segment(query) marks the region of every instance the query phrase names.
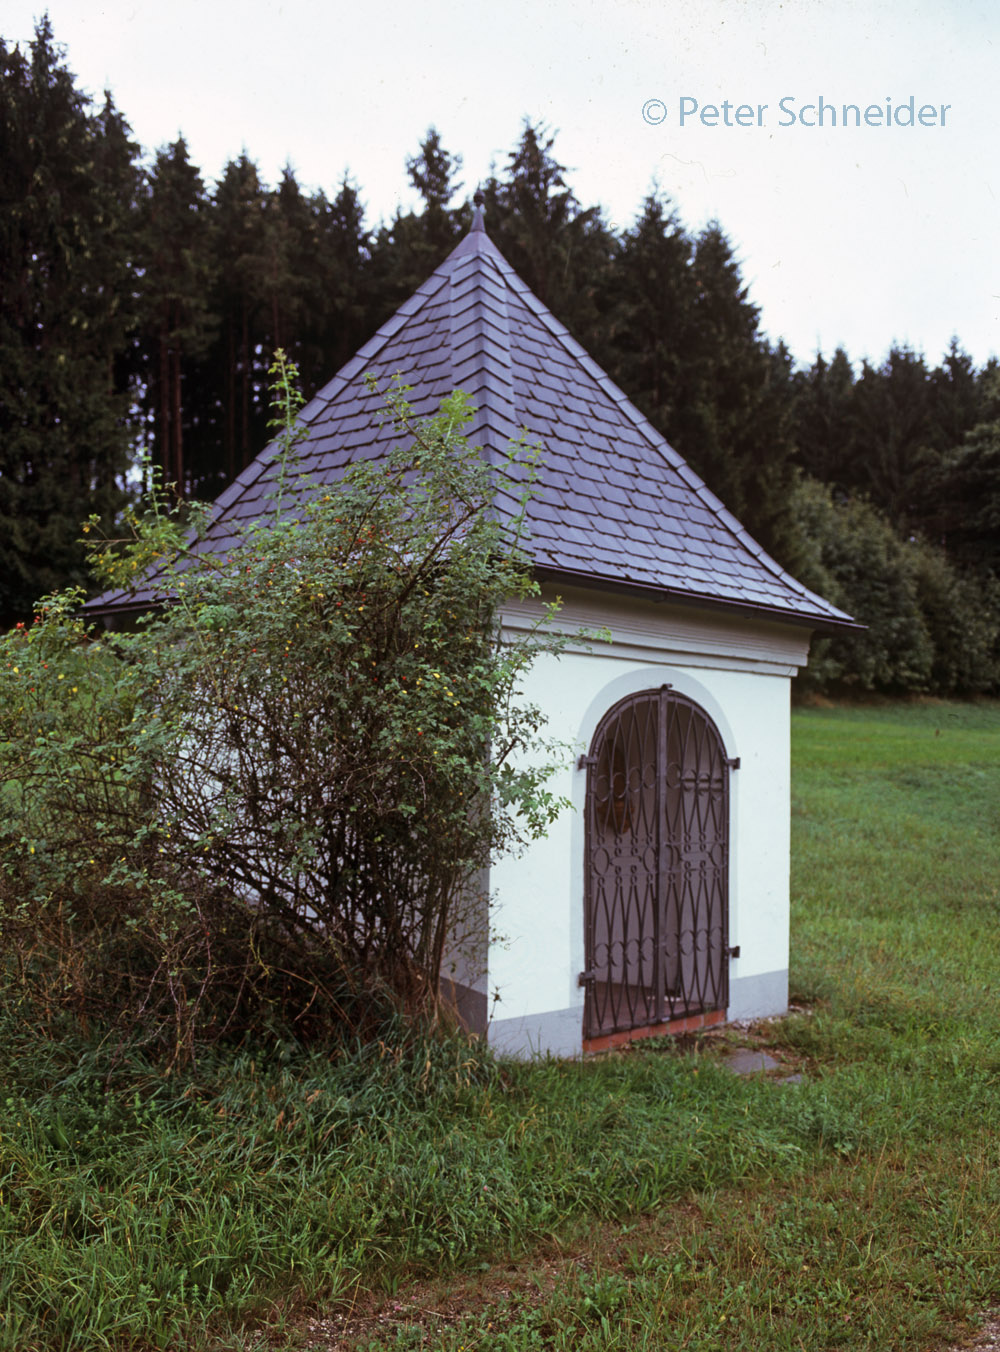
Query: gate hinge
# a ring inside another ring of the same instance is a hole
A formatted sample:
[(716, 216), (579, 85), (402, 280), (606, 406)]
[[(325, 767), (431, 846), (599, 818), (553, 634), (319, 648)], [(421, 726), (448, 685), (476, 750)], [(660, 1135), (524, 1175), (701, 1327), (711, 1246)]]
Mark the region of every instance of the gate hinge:
[(740, 756), (733, 758), (728, 758), (726, 762), (730, 769), (735, 770), (739, 769), (741, 764)]
[(736, 945), (728, 948), (727, 953), (730, 959), (735, 959), (740, 957), (740, 946)]
[(577, 762), (577, 769), (580, 770), (587, 768), (597, 763), (597, 757), (592, 755), (588, 755), (581, 753)]
[(578, 986), (582, 987), (592, 982), (596, 979), (596, 971), (592, 969), (578, 974)]

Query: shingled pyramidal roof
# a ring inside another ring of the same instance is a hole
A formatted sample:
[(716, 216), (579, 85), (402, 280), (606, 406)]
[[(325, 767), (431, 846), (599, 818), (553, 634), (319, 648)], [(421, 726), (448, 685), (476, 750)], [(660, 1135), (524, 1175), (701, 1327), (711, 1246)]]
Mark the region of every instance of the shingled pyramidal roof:
[[(467, 434), (488, 451), (524, 434), (542, 445), (539, 491), (528, 507), (531, 552), (539, 578), (748, 611), (820, 629), (854, 627), (850, 618), (801, 585), (770, 558), (515, 273), (486, 234), (479, 210), (471, 230), (438, 268), (302, 411), (308, 434), (298, 451), (301, 471), (321, 483), (335, 482), (352, 461), (382, 454), (400, 438), (391, 423), (379, 419), (383, 401), (364, 382), (371, 371), (385, 387), (398, 372), (413, 391), (409, 399), (418, 416), (436, 412), (440, 399), (460, 387), (478, 410)], [(202, 548), (220, 553), (230, 549), (241, 525), (267, 511), (276, 451), (270, 446), (217, 498)], [(133, 592), (108, 593), (90, 604), (98, 612), (143, 609), (157, 599), (154, 585)], [(501, 490), (498, 508), (516, 505)]]

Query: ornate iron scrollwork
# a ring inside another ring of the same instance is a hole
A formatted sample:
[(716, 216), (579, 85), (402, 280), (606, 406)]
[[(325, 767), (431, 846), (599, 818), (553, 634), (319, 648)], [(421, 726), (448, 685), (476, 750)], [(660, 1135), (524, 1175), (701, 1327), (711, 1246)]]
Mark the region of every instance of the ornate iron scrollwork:
[(607, 713), (598, 728), (586, 763), (586, 963), (584, 1035), (590, 1037), (668, 1021), (686, 1014), (724, 1008), (728, 999), (729, 762), (713, 720), (693, 702), (665, 687), (626, 698)]

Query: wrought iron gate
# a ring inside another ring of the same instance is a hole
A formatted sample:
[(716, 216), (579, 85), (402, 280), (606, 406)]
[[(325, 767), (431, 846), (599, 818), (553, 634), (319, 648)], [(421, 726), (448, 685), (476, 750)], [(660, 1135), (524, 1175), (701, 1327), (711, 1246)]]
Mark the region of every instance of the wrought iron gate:
[(729, 774), (734, 763), (726, 760), (722, 739), (710, 717), (694, 703), (666, 686), (625, 698), (607, 713), (596, 731), (587, 762), (585, 898), (585, 987), (584, 1036), (589, 1038), (724, 1008), (728, 1000), (728, 954)]

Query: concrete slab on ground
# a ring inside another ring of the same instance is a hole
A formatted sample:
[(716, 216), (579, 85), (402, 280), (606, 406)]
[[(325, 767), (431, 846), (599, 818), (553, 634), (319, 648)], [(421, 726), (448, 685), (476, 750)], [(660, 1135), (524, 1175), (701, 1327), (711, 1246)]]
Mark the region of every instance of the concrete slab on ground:
[(729, 1052), (722, 1063), (734, 1073), (743, 1075), (766, 1072), (780, 1067), (781, 1063), (763, 1051), (743, 1048)]

